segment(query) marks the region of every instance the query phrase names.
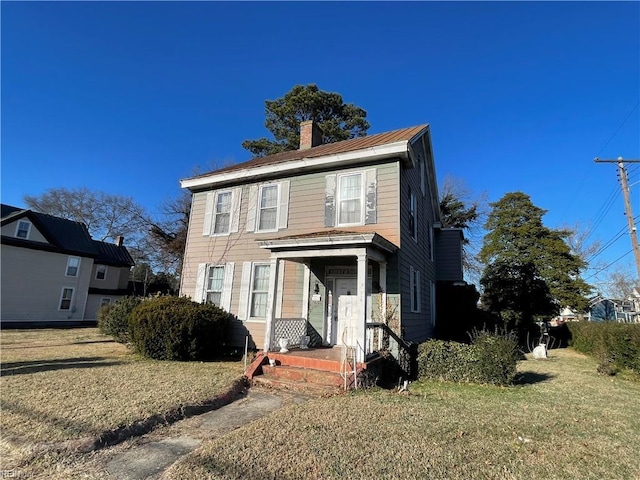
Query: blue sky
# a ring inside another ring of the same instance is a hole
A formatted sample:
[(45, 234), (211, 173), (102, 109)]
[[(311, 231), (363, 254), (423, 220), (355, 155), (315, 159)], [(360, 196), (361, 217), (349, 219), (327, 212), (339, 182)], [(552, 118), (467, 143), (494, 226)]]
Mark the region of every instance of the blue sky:
[[(596, 226), (590, 239), (608, 242), (626, 225), (614, 165), (595, 164), (592, 158), (640, 157), (640, 2), (585, 2), (266, 3), (169, 2), (1, 2), (2, 202), (22, 206), (24, 194), (36, 195), (51, 187), (82, 187), (131, 196), (152, 212), (158, 212), (163, 201), (177, 195), (180, 179), (202, 170), (250, 159), (241, 141), (264, 136), (264, 100), (279, 98), (295, 84), (316, 83), (323, 90), (340, 92), (346, 101), (367, 109), (371, 134), (424, 123), (431, 125), (438, 179), (450, 175), (464, 180), (474, 192), (486, 191), (491, 202), (516, 189), (529, 194), (536, 205), (549, 210), (544, 222), (551, 227), (577, 223)], [(607, 265), (631, 249), (628, 235), (624, 235), (596, 258)], [(634, 213), (640, 214), (640, 183), (631, 189)], [(613, 266), (629, 270), (634, 258), (629, 254)], [(640, 165), (630, 165), (631, 183), (640, 181)]]

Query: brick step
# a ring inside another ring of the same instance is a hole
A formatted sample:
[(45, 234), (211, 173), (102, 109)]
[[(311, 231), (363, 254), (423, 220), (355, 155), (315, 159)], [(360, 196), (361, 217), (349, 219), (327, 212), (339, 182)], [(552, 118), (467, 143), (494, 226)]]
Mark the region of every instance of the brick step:
[(344, 379), (340, 373), (316, 370), (315, 369), (295, 367), (282, 365), (276, 366), (262, 365), (263, 376), (280, 380), (287, 380), (299, 382), (313, 383), (314, 384), (340, 387), (344, 385)]
[(334, 386), (322, 385), (305, 382), (297, 382), (292, 380), (280, 379), (272, 377), (268, 377), (263, 375), (259, 375), (252, 378), (253, 385), (273, 389), (279, 389), (293, 391), (314, 396), (325, 396), (338, 394), (342, 392), (342, 388)]

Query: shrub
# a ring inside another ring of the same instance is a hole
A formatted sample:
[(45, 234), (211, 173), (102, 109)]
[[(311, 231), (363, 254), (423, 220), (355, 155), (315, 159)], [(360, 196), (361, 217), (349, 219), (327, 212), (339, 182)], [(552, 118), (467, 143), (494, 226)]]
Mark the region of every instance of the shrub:
[(220, 355), (229, 322), (229, 314), (213, 304), (200, 304), (183, 297), (160, 297), (147, 300), (138, 306), (132, 313), (130, 321), (131, 325), (131, 340), (138, 353), (151, 358), (165, 360), (207, 360)]
[(119, 299), (112, 304), (101, 306), (97, 313), (98, 327), (102, 333), (113, 337), (118, 342), (127, 344), (130, 340), (130, 325), (129, 321), (132, 311), (140, 304), (141, 300), (139, 297), (126, 296)]
[[(578, 351), (597, 358), (600, 362), (601, 366), (600, 370), (615, 371), (622, 369), (628, 369), (640, 373), (640, 324), (625, 324), (609, 322), (600, 323), (592, 322), (569, 322), (568, 326), (571, 333), (570, 346)], [(610, 364), (612, 368), (605, 368), (605, 363)]]
[(420, 377), (442, 381), (461, 382), (469, 382), (485, 384), (506, 385), (511, 384), (516, 374), (516, 366), (519, 355), (516, 338), (512, 335), (503, 335), (484, 332), (474, 332), (471, 345), (454, 342), (435, 340), (430, 340), (420, 345), (418, 351), (418, 372)]

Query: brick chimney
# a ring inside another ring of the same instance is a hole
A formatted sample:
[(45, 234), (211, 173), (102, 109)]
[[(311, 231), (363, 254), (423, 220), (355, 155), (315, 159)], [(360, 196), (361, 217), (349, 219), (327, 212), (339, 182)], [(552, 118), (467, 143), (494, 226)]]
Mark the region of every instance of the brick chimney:
[(309, 120), (300, 123), (300, 150), (305, 150), (322, 144), (322, 131), (318, 125), (313, 122), (313, 120)]
[(123, 246), (124, 240), (124, 236), (120, 236), (120, 235), (115, 238), (115, 242), (116, 246), (121, 247)]

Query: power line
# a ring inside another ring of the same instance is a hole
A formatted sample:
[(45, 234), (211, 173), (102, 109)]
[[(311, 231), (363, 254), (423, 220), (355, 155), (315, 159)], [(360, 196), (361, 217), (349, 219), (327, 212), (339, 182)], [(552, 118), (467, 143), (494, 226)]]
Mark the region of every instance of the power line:
[(633, 249), (632, 249), (627, 252), (615, 260), (599, 270), (585, 279), (585, 281), (595, 276), (603, 271), (607, 269), (623, 258), (632, 253)]
[(640, 100), (637, 101), (635, 105), (620, 125), (614, 132), (604, 145), (596, 155), (596, 158), (605, 149), (610, 142), (617, 134), (625, 124), (639, 105), (640, 105)]

